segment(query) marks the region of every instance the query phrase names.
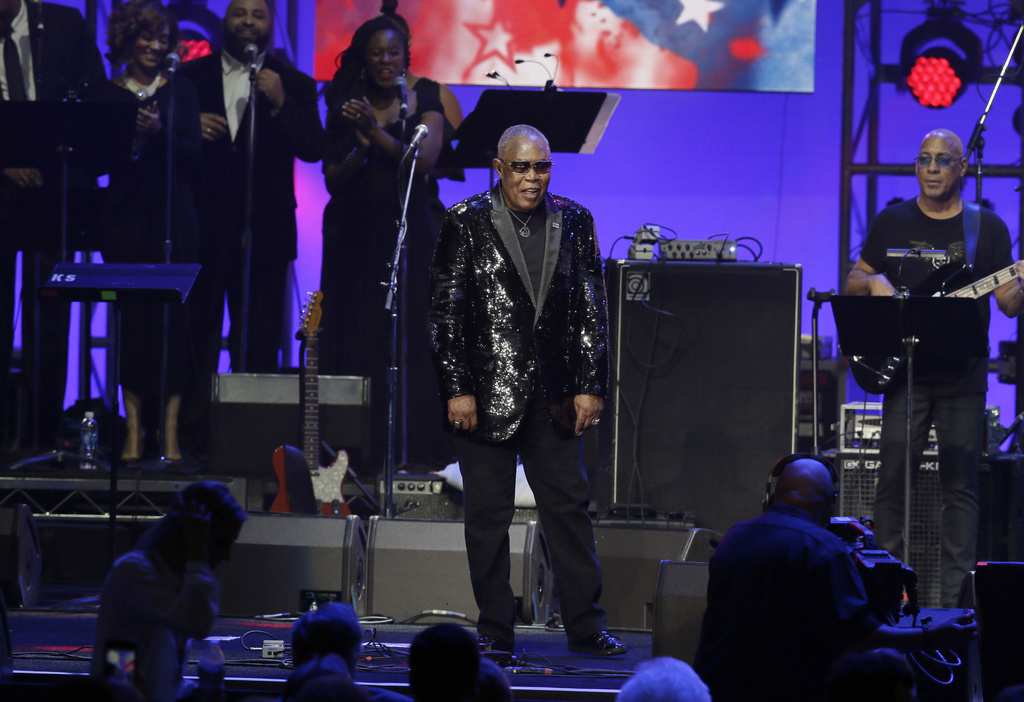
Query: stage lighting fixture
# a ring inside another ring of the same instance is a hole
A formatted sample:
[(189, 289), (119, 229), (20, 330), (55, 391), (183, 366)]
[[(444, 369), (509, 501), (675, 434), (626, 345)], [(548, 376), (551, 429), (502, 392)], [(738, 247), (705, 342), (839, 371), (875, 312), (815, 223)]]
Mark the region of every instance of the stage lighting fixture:
[(909, 32), (903, 40), (900, 57), (900, 71), (902, 77), (918, 102), (926, 107), (941, 108), (950, 106), (964, 91), (969, 84), (976, 81), (982, 62), (983, 49), (980, 39), (960, 22), (950, 17), (951, 9), (933, 7), (928, 12), (928, 19), (922, 24)]

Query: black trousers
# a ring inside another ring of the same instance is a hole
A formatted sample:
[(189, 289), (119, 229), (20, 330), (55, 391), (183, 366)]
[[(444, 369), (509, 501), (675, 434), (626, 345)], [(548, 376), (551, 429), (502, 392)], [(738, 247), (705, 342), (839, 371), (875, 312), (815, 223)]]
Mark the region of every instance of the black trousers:
[(508, 531), (514, 515), (516, 457), (521, 456), (527, 478), (536, 497), (542, 526), (552, 563), (564, 626), (570, 640), (580, 639), (605, 628), (605, 613), (598, 603), (601, 591), (601, 574), (589, 512), (589, 484), (580, 457), (580, 443), (578, 438), (562, 438), (555, 430), (542, 392), (535, 392), (521, 426), (512, 440), (499, 443), (479, 441), (457, 435), (456, 446), (465, 488), (465, 533), (470, 572), (476, 602), (480, 610), (478, 632), (512, 644), (516, 602), (510, 584), (510, 545)]
[[(955, 607), (964, 577), (975, 568), (979, 513), (979, 475), (984, 429), (985, 393), (956, 396), (935, 396), (925, 384), (916, 384), (914, 390), (911, 444), (912, 484), (915, 480), (930, 426), (934, 422), (939, 446), (939, 472), (941, 499), (940, 606), (948, 608)], [(882, 441), (880, 450), (881, 466), (879, 470), (874, 510), (875, 534), (878, 545), (902, 559), (905, 483), (906, 385), (885, 394), (883, 405)]]

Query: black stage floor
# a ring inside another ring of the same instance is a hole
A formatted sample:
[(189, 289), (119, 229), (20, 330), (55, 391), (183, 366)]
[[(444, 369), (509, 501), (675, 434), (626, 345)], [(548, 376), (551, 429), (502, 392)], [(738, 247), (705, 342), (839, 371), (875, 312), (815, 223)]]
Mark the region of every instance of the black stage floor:
[[(8, 614), (15, 674), (14, 684), (0, 685), (0, 698), (6, 702), (37, 701), (40, 697), (40, 686), (51, 683), (62, 675), (88, 673), (96, 621), (97, 591), (74, 586), (46, 587), (37, 606), (29, 610), (11, 609)], [(651, 657), (651, 634), (644, 631), (619, 631), (629, 648), (627, 655), (601, 658), (569, 654), (563, 632), (539, 627), (517, 627), (516, 667), (508, 669), (516, 700), (613, 700), (619, 688), (638, 665)], [(264, 660), (261, 656), (262, 641), (278, 639), (289, 645), (293, 619), (277, 620), (221, 617), (215, 624), (210, 636), (219, 639), (226, 658), (225, 676), (230, 698), (237, 699), (250, 692), (278, 696), (291, 669), (288, 660)], [(423, 626), (364, 623), (366, 630), (364, 641), (365, 658), (357, 671), (357, 682), (387, 687), (407, 693), (407, 646)], [(191, 655), (186, 675), (195, 675), (195, 660)]]

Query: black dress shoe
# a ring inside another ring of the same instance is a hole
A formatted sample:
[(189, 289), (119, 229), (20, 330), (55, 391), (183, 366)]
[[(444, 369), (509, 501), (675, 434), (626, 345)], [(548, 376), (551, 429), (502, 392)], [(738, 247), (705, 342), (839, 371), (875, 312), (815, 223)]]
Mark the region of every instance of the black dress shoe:
[(491, 659), (501, 667), (506, 667), (512, 664), (515, 659), (513, 652), (514, 648), (513, 643), (504, 641), (495, 636), (485, 635), (478, 636), (478, 651), (480, 655)]
[(618, 655), (626, 654), (627, 650), (622, 641), (605, 630), (601, 630), (586, 637), (569, 643), (568, 650), (573, 653), (599, 656)]

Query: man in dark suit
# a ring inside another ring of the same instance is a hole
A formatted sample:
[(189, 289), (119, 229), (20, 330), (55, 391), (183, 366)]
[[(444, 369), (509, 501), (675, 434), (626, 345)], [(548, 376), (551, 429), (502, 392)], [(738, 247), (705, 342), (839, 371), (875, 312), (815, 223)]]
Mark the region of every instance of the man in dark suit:
[[(8, 428), (3, 440), (8, 445), (34, 437), (45, 446), (55, 447), (60, 440), (67, 367), (69, 304), (54, 302), (40, 302), (38, 320), (32, 282), (45, 280), (61, 257), (60, 174), (56, 168), (3, 167), (0, 176), (0, 284), (0, 408), (0, 432)], [(97, 46), (77, 9), (48, 3), (30, 3), (23, 0), (0, 0), (0, 89), (2, 101), (53, 101), (86, 96), (90, 87), (106, 78)], [(8, 407), (8, 383), (13, 347), (15, 258), (18, 250), (24, 251), (23, 292), (21, 303), (23, 376), (30, 390), (29, 398), (38, 410), (18, 438), (13, 435), (15, 406)], [(82, 228), (83, 192), (90, 185), (82, 174), (73, 170), (69, 178), (69, 203), (68, 252), (73, 251)], [(5, 134), (1, 139), (15, 139), (17, 134)]]
[[(231, 323), (229, 344), (233, 372), (277, 373), (288, 263), (296, 258), (296, 230), (293, 170), (295, 157), (311, 163), (320, 160), (324, 132), (319, 118), (315, 81), (267, 53), (272, 19), (265, 0), (231, 0), (223, 20), (223, 49), (183, 65), (180, 72), (194, 83), (199, 93), (203, 144), (203, 157), (195, 193), (202, 231), (201, 271), (194, 294), (195, 335), (204, 383), (208, 383), (218, 364), (226, 292)], [(250, 63), (245, 51), (248, 45), (256, 46), (256, 116), (251, 224), (251, 267), (244, 365), (241, 356), (243, 237), (245, 233), (246, 180), (249, 134), (248, 102)], [(200, 406), (189, 413), (193, 422), (201, 419), (206, 409)], [(209, 397), (208, 385), (200, 389), (200, 404)]]
[(516, 460), (518, 454), (536, 498), (557, 584), (563, 624), (573, 653), (619, 656), (627, 651), (621, 641), (607, 632), (605, 611), (600, 607), (601, 575), (588, 508), (590, 498), (587, 477), (581, 465), (579, 436), (598, 423), (609, 381), (606, 297), (601, 259), (592, 214), (574, 201), (547, 193), (552, 165), (549, 144), (543, 134), (527, 124), (509, 127), (500, 138), (493, 165), (500, 178), (499, 187), (450, 207), (441, 227), (432, 267), (431, 328), (436, 366), (464, 480), (466, 547), (473, 590), (480, 612), (477, 625), (480, 651), (505, 663), (514, 647), (515, 598), (510, 583), (509, 527), (513, 519)]

